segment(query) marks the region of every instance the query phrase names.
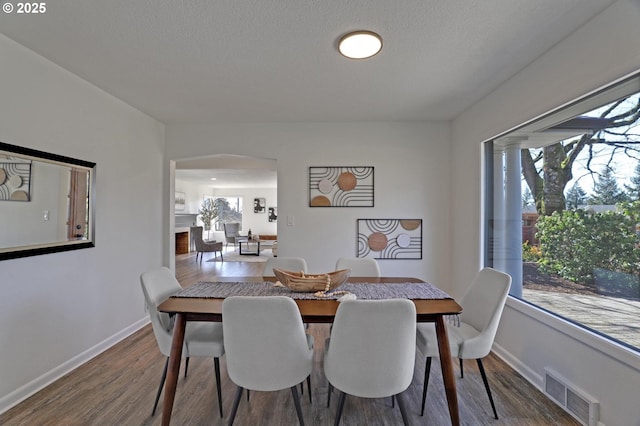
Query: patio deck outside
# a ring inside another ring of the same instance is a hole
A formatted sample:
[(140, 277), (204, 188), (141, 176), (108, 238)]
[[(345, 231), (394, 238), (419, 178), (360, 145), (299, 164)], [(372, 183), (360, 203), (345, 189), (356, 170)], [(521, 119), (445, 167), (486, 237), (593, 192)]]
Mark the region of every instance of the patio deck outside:
[(533, 268), (525, 266), (523, 293), (522, 299), (595, 331), (604, 334), (633, 347), (636, 351), (640, 352), (640, 298), (634, 297), (595, 294), (591, 291), (583, 290), (579, 286), (556, 277), (547, 275), (537, 272), (537, 268)]

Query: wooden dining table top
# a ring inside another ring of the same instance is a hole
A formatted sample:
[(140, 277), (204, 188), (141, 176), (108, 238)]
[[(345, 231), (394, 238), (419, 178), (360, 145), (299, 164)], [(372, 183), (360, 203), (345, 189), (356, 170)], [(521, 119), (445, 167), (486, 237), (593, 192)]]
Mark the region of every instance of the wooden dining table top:
[[(178, 313), (187, 314), (188, 320), (203, 321), (222, 321), (222, 308), (223, 298), (193, 298), (171, 297), (158, 306), (159, 311), (172, 314)], [(323, 299), (319, 298), (311, 300), (294, 299), (300, 310), (303, 319), (307, 322), (332, 322), (340, 302), (334, 299)], [(463, 308), (452, 298), (447, 299), (412, 299), (416, 307), (418, 322), (434, 321), (435, 317), (441, 315), (454, 315), (461, 312)], [(348, 283), (380, 283), (384, 284), (417, 283), (424, 283), (424, 281), (417, 278), (407, 277), (349, 277)], [(275, 281), (275, 277), (249, 277), (239, 278), (235, 277), (233, 281), (246, 282), (248, 286), (253, 282)], [(229, 278), (220, 281), (229, 282)]]

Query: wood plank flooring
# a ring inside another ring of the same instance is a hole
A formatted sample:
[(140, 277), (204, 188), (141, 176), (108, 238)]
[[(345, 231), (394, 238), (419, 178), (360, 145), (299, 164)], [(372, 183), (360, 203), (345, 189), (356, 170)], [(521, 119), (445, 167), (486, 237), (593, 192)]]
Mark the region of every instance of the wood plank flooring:
[[(151, 417), (151, 410), (165, 359), (157, 349), (151, 328), (147, 326), (15, 407), (0, 416), (0, 425), (159, 425), (161, 420), (162, 399), (155, 416)], [(579, 425), (576, 421), (548, 399), (496, 356), (491, 355), (484, 360), (500, 419), (493, 419), (490, 406), (475, 361), (465, 361), (464, 379), (457, 379), (461, 423), (467, 425)], [(172, 425), (222, 425), (227, 423), (236, 386), (226, 376), (226, 364), (224, 356), (221, 361), (224, 420), (218, 414), (212, 359), (195, 358), (190, 361), (188, 377), (180, 376), (173, 412)], [(450, 425), (438, 360), (434, 359), (429, 387), (425, 417), (419, 416), (424, 359), (417, 353), (413, 383), (404, 394), (412, 425)], [(297, 425), (297, 420), (290, 390), (269, 393), (252, 392), (250, 402), (243, 398), (235, 421), (235, 425)], [(333, 397), (331, 407), (326, 408), (327, 384), (322, 371), (324, 341), (330, 332), (327, 324), (312, 324), (309, 329), (316, 342), (312, 380), (313, 404), (309, 403), (306, 386), (301, 402), (306, 425), (333, 425), (337, 398)], [(187, 254), (176, 257), (176, 273), (183, 286), (188, 286), (200, 280), (224, 279), (231, 280), (239, 277), (261, 275), (264, 265), (259, 263), (223, 262), (195, 262), (195, 255)], [(392, 408), (390, 399), (363, 399), (347, 397), (341, 425), (402, 425), (399, 407)]]

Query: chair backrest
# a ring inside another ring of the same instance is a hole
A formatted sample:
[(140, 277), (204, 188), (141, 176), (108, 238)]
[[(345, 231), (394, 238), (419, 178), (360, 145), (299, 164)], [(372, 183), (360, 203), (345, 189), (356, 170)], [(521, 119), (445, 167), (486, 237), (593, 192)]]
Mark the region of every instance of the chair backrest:
[(477, 354), (464, 354), (465, 346), (463, 342), (460, 352), (464, 358), (481, 358), (488, 354), (492, 345), (509, 291), (512, 279), (510, 275), (491, 268), (484, 268), (477, 273), (467, 293), (461, 298), (460, 305), (464, 308), (460, 316), (460, 320), (476, 329), (480, 334), (473, 338), (473, 345), (468, 345)]
[(350, 258), (342, 257), (337, 260), (335, 270), (347, 269), (351, 269), (351, 277), (380, 277), (381, 273), (378, 264), (375, 259), (369, 258)]
[(262, 391), (271, 391), (289, 388), (303, 381), (311, 372), (313, 351), (309, 349), (300, 312), (294, 300), (285, 296), (233, 296), (225, 299), (222, 306), (223, 332), (228, 374), (233, 382), (246, 389)]
[(191, 227), (190, 229), (192, 233), (192, 238), (195, 244), (196, 248), (197, 251), (201, 251), (203, 244), (204, 246), (203, 233), (203, 227), (199, 226), (195, 226), (197, 227)]
[(387, 299), (385, 300), (352, 300), (341, 302), (337, 310), (332, 329), (329, 345), (324, 361), (325, 374), (330, 383), (338, 389), (348, 394), (363, 397), (375, 398), (395, 395), (403, 391), (410, 385), (414, 371), (416, 343), (416, 311), (414, 303), (407, 299)]
[(239, 230), (240, 224), (236, 222), (231, 222), (233, 223), (224, 223), (223, 225), (225, 236), (226, 237), (234, 237), (239, 236)]
[(165, 267), (162, 267), (142, 273), (140, 277), (141, 285), (151, 322), (153, 331), (157, 341), (160, 352), (167, 356), (169, 355), (171, 345), (173, 324), (169, 315), (157, 310), (157, 306), (169, 297), (182, 289), (179, 283), (169, 269)]
[(273, 268), (277, 268), (297, 272), (302, 272), (307, 273), (307, 267), (306, 260), (302, 258), (292, 257), (271, 257), (273, 258), (268, 258), (265, 264), (265, 268), (262, 276), (269, 277), (274, 277)]

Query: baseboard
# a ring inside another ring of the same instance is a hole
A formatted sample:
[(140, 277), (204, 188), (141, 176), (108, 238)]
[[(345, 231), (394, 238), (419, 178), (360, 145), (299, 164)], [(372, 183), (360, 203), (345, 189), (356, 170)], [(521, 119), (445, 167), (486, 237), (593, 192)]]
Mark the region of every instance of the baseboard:
[(150, 322), (147, 316), (97, 344), (37, 378), (26, 384), (0, 399), (0, 414), (5, 412), (73, 370), (95, 357), (140, 329)]
[(544, 389), (544, 381), (543, 377), (527, 366), (498, 344), (494, 343), (492, 350), (495, 354), (516, 371), (535, 387), (542, 392)]

